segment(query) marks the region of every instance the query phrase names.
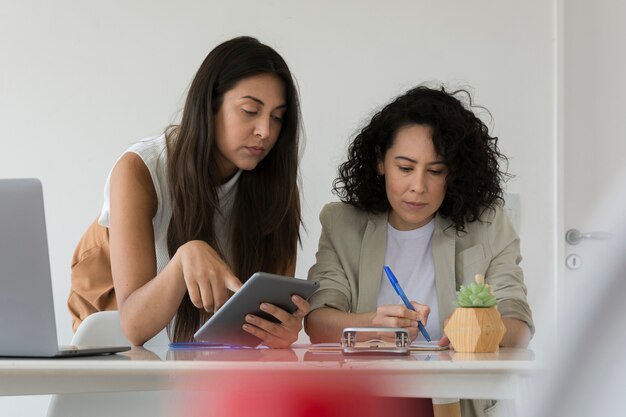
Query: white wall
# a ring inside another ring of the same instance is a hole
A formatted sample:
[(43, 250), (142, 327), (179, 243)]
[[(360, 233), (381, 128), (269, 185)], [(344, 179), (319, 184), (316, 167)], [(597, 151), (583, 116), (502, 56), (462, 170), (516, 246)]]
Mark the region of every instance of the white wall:
[(64, 344), (71, 339), (70, 319), (65, 306), (69, 285), (69, 263), (76, 241), (99, 210), (104, 179), (116, 158), (127, 146), (142, 137), (157, 134), (179, 114), (187, 86), (206, 54), (218, 43), (236, 35), (250, 34), (273, 46), (284, 56), (299, 82), (307, 140), (301, 165), (304, 197), (304, 219), (307, 228), (297, 268), (298, 276), (304, 277), (313, 260), (319, 234), (318, 213), (323, 204), (334, 198), (329, 189), (349, 138), (373, 110), (407, 88), (424, 81), (440, 80), (455, 86), (471, 86), (476, 102), (490, 109), (503, 151), (511, 158), (510, 170), (517, 177), (508, 184), (508, 192), (520, 193), (523, 262), (532, 306), (539, 324), (537, 342), (550, 333), (540, 322), (550, 319), (554, 282), (555, 175), (552, 167), (555, 160), (555, 13), (553, 1), (414, 1), (269, 1), (113, 1), (104, 2), (24, 0), (19, 2), (0, 0), (0, 177), (34, 176), (43, 179), (56, 304), (58, 334)]

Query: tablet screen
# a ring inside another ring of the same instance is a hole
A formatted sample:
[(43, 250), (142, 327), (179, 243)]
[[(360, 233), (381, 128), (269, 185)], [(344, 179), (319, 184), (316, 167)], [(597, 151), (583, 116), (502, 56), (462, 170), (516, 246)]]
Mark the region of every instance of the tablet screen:
[(261, 340), (255, 336), (246, 332), (242, 328), (247, 314), (252, 314), (273, 321), (277, 321), (274, 317), (260, 310), (260, 303), (267, 302), (293, 314), (298, 308), (291, 300), (291, 296), (295, 294), (307, 299), (312, 295), (319, 286), (317, 282), (310, 281), (267, 273), (257, 272), (251, 276), (237, 292), (193, 335), (197, 341), (245, 346), (256, 346), (260, 344)]

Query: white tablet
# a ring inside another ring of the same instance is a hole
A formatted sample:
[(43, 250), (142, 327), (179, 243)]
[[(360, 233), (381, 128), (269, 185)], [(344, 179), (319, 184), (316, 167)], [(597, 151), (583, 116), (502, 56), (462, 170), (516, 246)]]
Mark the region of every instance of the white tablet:
[(278, 322), (274, 317), (260, 310), (260, 303), (267, 302), (293, 314), (298, 308), (291, 300), (291, 296), (295, 294), (307, 300), (317, 289), (320, 284), (316, 282), (261, 272), (257, 272), (251, 276), (237, 292), (194, 334), (195, 340), (205, 342), (234, 345), (249, 346), (256, 346), (262, 343), (260, 339), (242, 329), (247, 314), (252, 314), (271, 321)]

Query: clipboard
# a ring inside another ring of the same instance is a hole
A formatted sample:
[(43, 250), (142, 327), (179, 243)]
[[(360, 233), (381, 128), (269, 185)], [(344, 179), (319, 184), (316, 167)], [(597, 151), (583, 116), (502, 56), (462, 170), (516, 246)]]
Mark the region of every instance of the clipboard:
[(374, 354), (409, 355), (408, 349), (410, 342), (408, 331), (402, 328), (358, 328), (344, 328), (341, 340), (341, 348), (344, 355)]
[(408, 331), (403, 328), (381, 328), (366, 327), (362, 328), (348, 328), (344, 329), (340, 343), (325, 343), (312, 345), (307, 351), (314, 353), (342, 353), (346, 355), (407, 355), (412, 352), (433, 351), (444, 351), (450, 349), (446, 346), (439, 346), (434, 342), (423, 342), (411, 343), (409, 338)]

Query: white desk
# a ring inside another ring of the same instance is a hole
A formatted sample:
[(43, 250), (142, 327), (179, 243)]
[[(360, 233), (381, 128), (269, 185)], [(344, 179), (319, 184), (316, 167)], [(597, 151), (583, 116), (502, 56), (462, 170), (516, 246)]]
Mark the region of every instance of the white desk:
[[(169, 350), (165, 347), (151, 350), (136, 348), (126, 353), (108, 357), (45, 360), (27, 359), (0, 359), (0, 395), (52, 394), (98, 392), (166, 390), (175, 390), (189, 385), (190, 379), (199, 378), (215, 381), (231, 378), (263, 377), (270, 374), (334, 377), (354, 377), (360, 381), (370, 378), (376, 381), (375, 392), (380, 396), (494, 399), (509, 400), (519, 416), (522, 405), (520, 401), (532, 377), (539, 373), (540, 367), (529, 350), (503, 348), (494, 354), (467, 354), (450, 351), (436, 352), (418, 352), (405, 357), (344, 357), (340, 354), (312, 353), (303, 348), (283, 350), (262, 349), (254, 350)], [(220, 389), (220, 385), (213, 383), (209, 389)]]

